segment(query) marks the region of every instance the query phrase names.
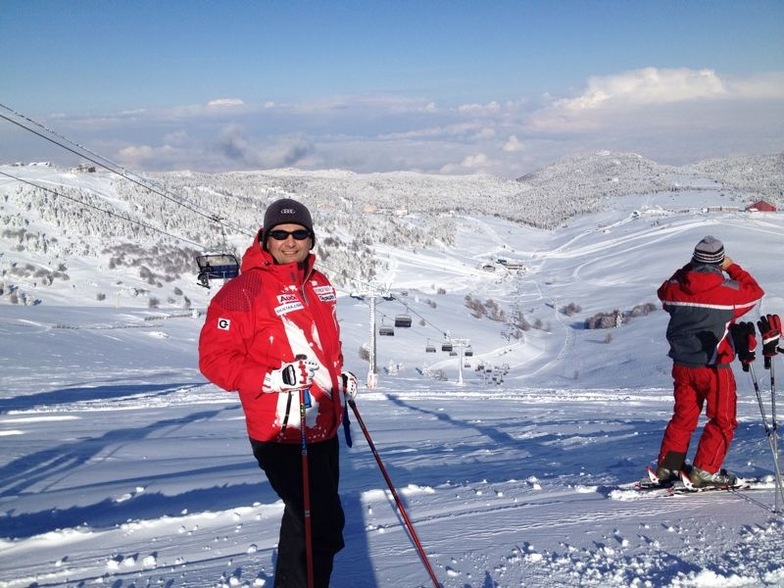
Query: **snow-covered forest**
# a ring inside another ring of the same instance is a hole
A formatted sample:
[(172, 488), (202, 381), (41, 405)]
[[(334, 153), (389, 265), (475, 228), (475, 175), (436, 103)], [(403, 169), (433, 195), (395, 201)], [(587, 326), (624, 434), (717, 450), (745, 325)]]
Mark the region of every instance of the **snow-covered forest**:
[(139, 279), (109, 287), (96, 285), (95, 299), (111, 300), (118, 290), (156, 306), (189, 306), (186, 286), (196, 273), (195, 256), (203, 250), (241, 254), (257, 230), (267, 202), (286, 195), (303, 201), (312, 209), (319, 228), (317, 253), (336, 284), (348, 291), (370, 281), (384, 282), (390, 269), (382, 248), (393, 247), (411, 251), (455, 247), (456, 233), (455, 215), (485, 215), (507, 220), (524, 227), (553, 229), (576, 217), (610, 208), (624, 195), (672, 194), (672, 210), (681, 209), (677, 193), (718, 192), (725, 198), (723, 206), (740, 208), (760, 197), (780, 206), (784, 200), (784, 154), (706, 162), (684, 167), (662, 166), (634, 154), (602, 152), (568, 158), (515, 180), (484, 176), (444, 176), (409, 173), (359, 174), (338, 170), (307, 172), (291, 169), (257, 172), (209, 174), (190, 172), (175, 172), (128, 179), (92, 166), (82, 166), (77, 170), (59, 170), (40, 163), (4, 166), (0, 181), (3, 255), (0, 259), (3, 298), (27, 305), (45, 297), (46, 287), (56, 280), (67, 280), (74, 259), (97, 266), (109, 278), (117, 267), (133, 268)]

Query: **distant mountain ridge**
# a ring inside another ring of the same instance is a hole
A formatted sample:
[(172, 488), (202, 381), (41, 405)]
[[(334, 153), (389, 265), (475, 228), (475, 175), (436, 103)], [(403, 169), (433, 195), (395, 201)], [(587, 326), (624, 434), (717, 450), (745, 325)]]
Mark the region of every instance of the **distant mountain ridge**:
[(517, 181), (539, 189), (568, 187), (606, 195), (617, 195), (627, 193), (646, 193), (679, 189), (703, 189), (707, 187), (743, 194), (754, 193), (779, 203), (784, 195), (784, 154), (708, 160), (687, 166), (673, 166), (659, 164), (634, 153), (616, 153), (604, 151), (567, 157), (532, 173), (519, 177)]

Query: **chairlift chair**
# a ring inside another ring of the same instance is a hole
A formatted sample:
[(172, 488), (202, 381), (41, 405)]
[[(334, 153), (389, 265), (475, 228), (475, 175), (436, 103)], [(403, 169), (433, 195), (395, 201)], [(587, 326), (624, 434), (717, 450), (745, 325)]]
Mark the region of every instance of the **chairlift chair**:
[(379, 329), (379, 335), (384, 336), (394, 336), (395, 332), (393, 327), (387, 326), (381, 326)]
[(402, 314), (396, 316), (394, 326), (396, 327), (407, 328), (411, 327), (412, 323), (412, 318), (408, 315)]
[(453, 350), (453, 346), (451, 342), (444, 342), (443, 344), (442, 342), (441, 350), (445, 352), (450, 352)]
[(435, 346), (429, 343), (428, 343), (425, 350), (427, 354), (428, 353), (434, 353), (437, 351), (436, 350)]
[(209, 281), (213, 279), (221, 279), (226, 280), (236, 277), (239, 273), (240, 262), (234, 254), (220, 253), (214, 253), (212, 254), (203, 254), (196, 257), (197, 265), (199, 269), (198, 278), (198, 284), (209, 289), (210, 286)]
[(470, 346), (468, 347), (466, 347), (464, 351), (464, 355), (465, 357), (469, 357), (473, 356), (473, 352)]

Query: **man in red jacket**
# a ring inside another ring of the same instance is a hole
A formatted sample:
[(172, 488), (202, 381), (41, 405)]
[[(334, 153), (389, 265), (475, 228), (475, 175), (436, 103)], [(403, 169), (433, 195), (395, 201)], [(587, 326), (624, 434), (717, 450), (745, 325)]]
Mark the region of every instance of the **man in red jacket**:
[(674, 413), (665, 431), (658, 459), (657, 475), (660, 482), (666, 484), (677, 478), (684, 465), (692, 434), (696, 428), (704, 404), (709, 421), (704, 427), (688, 478), (695, 486), (714, 485), (733, 485), (735, 478), (720, 469), (736, 430), (736, 385), (733, 372), (730, 365), (735, 355), (729, 331), (730, 324), (754, 307), (764, 294), (754, 278), (726, 255), (721, 241), (711, 236), (707, 236), (696, 245), (691, 262), (679, 270), (658, 289), (658, 296), (670, 317), (666, 335), (670, 346), (669, 356), (673, 359), (672, 375), (674, 382)]
[[(326, 277), (314, 268), (315, 255), (311, 253), (315, 240), (310, 212), (302, 203), (286, 198), (271, 203), (265, 214), (263, 227), (243, 256), (240, 275), (226, 283), (211, 301), (199, 341), (199, 368), (208, 379), (225, 390), (238, 391), (254, 456), (285, 505), (280, 531), (275, 578), (275, 587), (309, 587), (308, 577), (312, 576), (314, 586), (328, 588), (335, 554), (344, 546), (343, 531), (345, 520), (338, 492), (339, 456), (337, 434), (345, 409), (345, 394), (356, 394), (358, 380), (349, 372), (344, 372), (335, 290)], [(305, 424), (300, 421), (301, 410), (305, 415)], [(304, 511), (308, 499), (309, 512)]]

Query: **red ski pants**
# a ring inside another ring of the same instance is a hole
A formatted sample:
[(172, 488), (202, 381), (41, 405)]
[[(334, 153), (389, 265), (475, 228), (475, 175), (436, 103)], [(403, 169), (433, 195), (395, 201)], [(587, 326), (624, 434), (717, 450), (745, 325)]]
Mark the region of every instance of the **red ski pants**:
[(706, 405), (706, 415), (709, 419), (703, 429), (693, 463), (697, 467), (711, 473), (718, 472), (729, 449), (737, 424), (736, 413), (737, 405), (736, 383), (731, 367), (691, 367), (675, 364), (671, 370), (674, 383), (674, 407), (673, 414), (665, 431), (658, 460), (659, 466), (678, 471), (681, 468), (688, 452), (692, 435), (697, 427), (702, 409)]

